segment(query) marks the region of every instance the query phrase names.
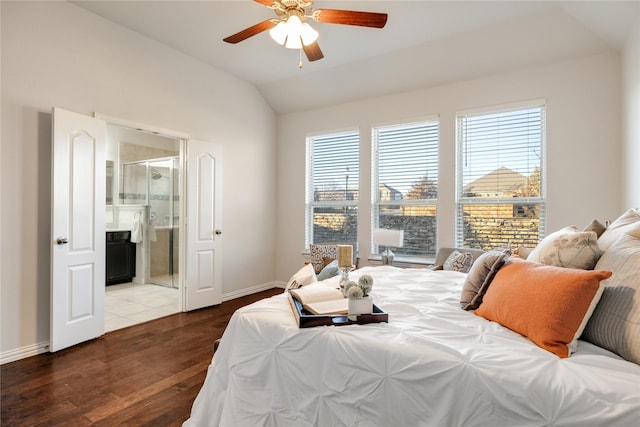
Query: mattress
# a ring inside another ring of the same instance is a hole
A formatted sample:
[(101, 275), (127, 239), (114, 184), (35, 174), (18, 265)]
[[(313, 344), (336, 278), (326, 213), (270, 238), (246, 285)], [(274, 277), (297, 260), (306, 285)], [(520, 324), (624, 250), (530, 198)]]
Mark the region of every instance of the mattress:
[[(579, 341), (577, 352), (568, 358), (561, 359), (515, 332), (459, 308), (460, 294), (466, 275), (458, 272), (382, 267), (364, 267), (351, 273), (352, 279), (368, 273), (374, 280), (372, 295), (375, 303), (389, 313), (389, 322), (363, 325), (327, 326), (299, 329), (286, 295), (278, 295), (241, 308), (231, 318), (185, 426), (520, 426), (567, 425), (594, 426), (636, 426), (640, 415), (640, 367), (590, 343)], [(324, 286), (337, 286), (338, 277), (318, 283)]]

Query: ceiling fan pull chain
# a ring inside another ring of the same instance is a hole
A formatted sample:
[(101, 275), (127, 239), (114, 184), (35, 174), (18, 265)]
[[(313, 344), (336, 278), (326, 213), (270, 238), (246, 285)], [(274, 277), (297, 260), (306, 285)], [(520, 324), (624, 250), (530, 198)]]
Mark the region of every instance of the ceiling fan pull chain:
[(299, 69), (302, 69), (303, 68), (302, 57), (302, 52), (303, 48), (299, 49)]

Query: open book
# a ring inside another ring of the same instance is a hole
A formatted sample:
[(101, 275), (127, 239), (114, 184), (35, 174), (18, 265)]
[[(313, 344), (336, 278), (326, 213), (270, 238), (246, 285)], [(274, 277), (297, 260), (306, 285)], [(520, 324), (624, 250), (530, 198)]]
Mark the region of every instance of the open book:
[(310, 285), (295, 289), (289, 289), (289, 293), (302, 304), (305, 309), (314, 314), (320, 315), (337, 314), (347, 314), (348, 310), (348, 300), (343, 295), (341, 291), (337, 289), (321, 285)]

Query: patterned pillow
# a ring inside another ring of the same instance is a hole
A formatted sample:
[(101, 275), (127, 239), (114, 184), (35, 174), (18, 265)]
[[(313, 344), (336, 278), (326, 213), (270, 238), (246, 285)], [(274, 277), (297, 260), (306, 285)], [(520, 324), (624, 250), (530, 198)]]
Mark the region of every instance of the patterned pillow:
[(468, 273), (469, 269), (470, 269), (473, 262), (473, 257), (471, 253), (467, 252), (462, 253), (456, 250), (454, 250), (448, 257), (443, 264), (443, 270), (454, 271)]
[(585, 329), (582, 339), (614, 352), (632, 362), (640, 364), (640, 222), (622, 235), (616, 241), (603, 255), (596, 265), (597, 269), (611, 270), (615, 273), (611, 278), (603, 282), (604, 292), (596, 308)]
[(546, 236), (531, 252), (527, 258), (527, 260), (554, 266), (581, 269), (593, 269), (595, 265), (602, 253), (598, 245), (598, 239), (596, 233), (592, 231), (580, 231), (574, 226), (568, 226)]
[(314, 269), (316, 274), (319, 274), (326, 265), (324, 261), (326, 259), (338, 259), (338, 249), (337, 245), (315, 245), (311, 244), (310, 247), (310, 261)]

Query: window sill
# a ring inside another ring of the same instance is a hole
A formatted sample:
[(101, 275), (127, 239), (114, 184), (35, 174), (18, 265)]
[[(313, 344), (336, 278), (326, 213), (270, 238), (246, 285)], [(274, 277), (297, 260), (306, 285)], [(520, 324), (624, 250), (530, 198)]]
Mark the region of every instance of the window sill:
[[(399, 256), (400, 257), (394, 257), (393, 266), (401, 268), (424, 268), (435, 264), (435, 258), (431, 258)], [(376, 254), (372, 254), (368, 259), (369, 265), (373, 266), (377, 266), (382, 265), (382, 261), (381, 256)]]

